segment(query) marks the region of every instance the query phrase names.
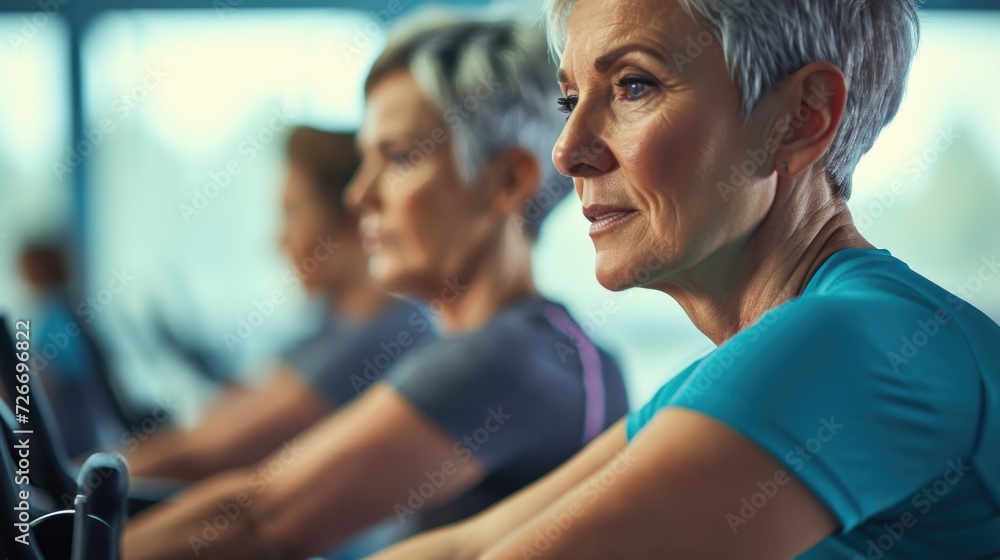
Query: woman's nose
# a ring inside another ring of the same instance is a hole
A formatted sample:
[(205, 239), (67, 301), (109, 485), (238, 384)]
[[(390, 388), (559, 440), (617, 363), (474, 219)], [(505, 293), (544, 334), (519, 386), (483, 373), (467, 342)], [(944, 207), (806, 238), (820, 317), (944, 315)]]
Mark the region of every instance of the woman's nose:
[(344, 198), (345, 206), (354, 213), (359, 213), (367, 205), (371, 204), (375, 190), (374, 185), (373, 174), (366, 171), (363, 165), (354, 176), (344, 194)]
[(589, 177), (603, 174), (611, 170), (614, 164), (614, 159), (607, 144), (600, 136), (591, 130), (593, 123), (587, 122), (587, 115), (580, 113), (579, 105), (577, 110), (572, 114), (553, 148), (552, 157), (554, 165), (561, 174), (572, 177)]

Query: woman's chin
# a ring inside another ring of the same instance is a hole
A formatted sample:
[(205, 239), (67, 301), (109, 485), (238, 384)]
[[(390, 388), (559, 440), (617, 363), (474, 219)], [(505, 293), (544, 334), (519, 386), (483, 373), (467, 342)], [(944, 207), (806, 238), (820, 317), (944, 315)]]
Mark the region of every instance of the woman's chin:
[(383, 257), (369, 259), (369, 274), (373, 281), (385, 291), (395, 295), (423, 301), (428, 299), (425, 287), (426, 279), (417, 271), (407, 269), (395, 260)]
[(634, 286), (634, 279), (629, 277), (624, 271), (613, 267), (602, 267), (599, 263), (596, 269), (596, 277), (598, 282), (602, 287), (615, 292), (624, 290)]
[(628, 273), (630, 266), (627, 259), (623, 259), (621, 254), (616, 251), (598, 250), (596, 255), (595, 270), (596, 277), (599, 283), (605, 288), (612, 291), (620, 291), (628, 288), (632, 286), (632, 279)]
[(620, 291), (635, 287), (646, 287), (662, 278), (668, 267), (669, 263), (656, 256), (631, 259), (626, 257), (612, 255), (606, 252), (598, 252), (595, 269), (597, 281), (607, 289), (613, 291)]
[(369, 275), (373, 281), (387, 291), (394, 293), (400, 293), (404, 283), (393, 260), (381, 255), (370, 255), (368, 263), (368, 267)]

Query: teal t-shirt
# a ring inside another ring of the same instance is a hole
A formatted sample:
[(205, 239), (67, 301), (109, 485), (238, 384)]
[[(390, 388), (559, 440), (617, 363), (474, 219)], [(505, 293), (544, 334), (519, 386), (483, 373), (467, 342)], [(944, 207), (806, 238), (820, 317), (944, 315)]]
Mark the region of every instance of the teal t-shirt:
[[(658, 411), (671, 405), (698, 411), (732, 428), (787, 465), (787, 475), (795, 476), (813, 491), (840, 523), (840, 530), (800, 559), (1000, 559), (1000, 326), (966, 302), (919, 275), (884, 250), (847, 249), (836, 252), (815, 272), (802, 295), (765, 314), (760, 320), (684, 370), (661, 389), (651, 402), (627, 418), (627, 435), (631, 441)], [(753, 495), (747, 504), (736, 504), (728, 522), (735, 532), (754, 515)], [(1000, 270), (984, 267), (1000, 286)]]

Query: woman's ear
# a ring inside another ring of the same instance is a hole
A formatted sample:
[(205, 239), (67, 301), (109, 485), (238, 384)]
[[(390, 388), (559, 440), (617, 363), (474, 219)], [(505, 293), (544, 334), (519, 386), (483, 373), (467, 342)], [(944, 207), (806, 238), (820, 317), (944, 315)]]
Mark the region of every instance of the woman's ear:
[(788, 77), (779, 85), (781, 105), (772, 129), (777, 138), (777, 148), (774, 153), (773, 169), (781, 175), (792, 176), (804, 171), (825, 157), (840, 128), (847, 99), (848, 88), (844, 76), (836, 66), (825, 62), (808, 64)]
[(505, 214), (522, 214), (526, 205), (537, 193), (541, 177), (541, 169), (537, 158), (527, 150), (519, 146), (512, 146), (507, 148), (494, 158), (487, 170), (489, 187), (497, 208)]

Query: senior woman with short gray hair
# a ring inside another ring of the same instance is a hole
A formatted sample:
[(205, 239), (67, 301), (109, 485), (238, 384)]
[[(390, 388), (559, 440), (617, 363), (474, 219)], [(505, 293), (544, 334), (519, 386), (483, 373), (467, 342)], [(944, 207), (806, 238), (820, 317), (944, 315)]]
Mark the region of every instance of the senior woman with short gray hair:
[(400, 356), (419, 334), (432, 327), (430, 317), (414, 312), (403, 328), (379, 342), (380, 352), (356, 363), (351, 382), (363, 394), (255, 466), (226, 472), (195, 486), (167, 504), (148, 510), (130, 522), (124, 541), (128, 560), (267, 558), (292, 560), (322, 554), (384, 518), (386, 532), (337, 552), (339, 558), (354, 558), (400, 536), (468, 517), (555, 469), (628, 411), (624, 382), (616, 362), (588, 338), (564, 307), (538, 294), (531, 276), (531, 248), (545, 214), (571, 186), (553, 167), (548, 154), (560, 130), (561, 116), (546, 102), (557, 93), (540, 30), (511, 21), (417, 21), (397, 29), (365, 82), (366, 109), (357, 137), (362, 164), (344, 195), (347, 206), (357, 214), (372, 280), (389, 291), (425, 302), (435, 315), (443, 337)]
[[(615, 425), (559, 470), (471, 520), (410, 541), (378, 558), (574, 559), (643, 558), (735, 558), (1000, 559), (1000, 327), (976, 309), (914, 272), (887, 251), (871, 246), (854, 227), (847, 204), (854, 167), (898, 109), (918, 37), (918, 15), (912, 0), (807, 1), (803, 0), (557, 0), (547, 5), (551, 43), (561, 56), (559, 104), (569, 118), (552, 154), (558, 169), (574, 178), (597, 254), (596, 276), (613, 291), (640, 285), (670, 294), (718, 348), (677, 374), (646, 406)], [(665, 264), (640, 275), (650, 258)]]

